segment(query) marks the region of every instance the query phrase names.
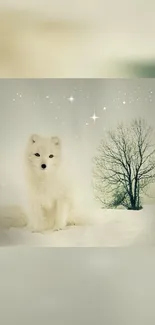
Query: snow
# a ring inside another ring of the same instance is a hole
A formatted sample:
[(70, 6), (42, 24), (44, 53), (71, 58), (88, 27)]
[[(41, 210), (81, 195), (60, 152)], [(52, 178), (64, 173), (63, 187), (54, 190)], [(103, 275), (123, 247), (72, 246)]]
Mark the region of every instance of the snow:
[(1, 288), (0, 292), (1, 312), (0, 316), (1, 324), (10, 325), (43, 325), (41, 324), (50, 325), (88, 325), (100, 324), (111, 325), (155, 325), (154, 303), (155, 299), (155, 284), (154, 277), (155, 273), (154, 250), (112, 249), (36, 249), (19, 247), (17, 248), (5, 248), (0, 250), (0, 270)]
[[(154, 233), (154, 218), (155, 206), (145, 206), (143, 211), (135, 212), (120, 210), (109, 210), (96, 212), (96, 225), (81, 227), (74, 227), (70, 229), (52, 234), (31, 234), (25, 230), (11, 229), (7, 231), (1, 230), (1, 245), (25, 245), (25, 247), (1, 247), (0, 254), (0, 300), (1, 306), (0, 323), (7, 325), (43, 325), (66, 325), (92, 325), (96, 324), (117, 325), (155, 325), (154, 305), (155, 297), (155, 283), (154, 278), (155, 272), (154, 249), (142, 249), (135, 247), (139, 242), (149, 244), (150, 235)], [(65, 249), (33, 248), (29, 245), (74, 246), (85, 246), (96, 245), (104, 245), (133, 245), (134, 247), (129, 249), (105, 249)]]
[(85, 225), (79, 226), (67, 227), (66, 229), (57, 232), (47, 231), (41, 234), (39, 233), (32, 233), (25, 228), (21, 228), (1, 229), (0, 238), (0, 245), (3, 246), (17, 245), (47, 247), (45, 246), (54, 247), (106, 247), (151, 246), (155, 244), (155, 205), (146, 205), (143, 210), (137, 211), (130, 211), (118, 209), (112, 210), (97, 210), (91, 211), (88, 220)]

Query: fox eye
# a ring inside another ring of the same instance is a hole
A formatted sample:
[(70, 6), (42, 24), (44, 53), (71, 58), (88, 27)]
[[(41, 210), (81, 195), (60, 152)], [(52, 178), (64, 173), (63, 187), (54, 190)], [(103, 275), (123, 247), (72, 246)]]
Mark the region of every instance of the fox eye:
[(51, 154), (50, 153), (49, 158), (53, 158), (54, 156), (55, 155)]
[(37, 157), (40, 157), (40, 154), (39, 153), (35, 153), (36, 158)]

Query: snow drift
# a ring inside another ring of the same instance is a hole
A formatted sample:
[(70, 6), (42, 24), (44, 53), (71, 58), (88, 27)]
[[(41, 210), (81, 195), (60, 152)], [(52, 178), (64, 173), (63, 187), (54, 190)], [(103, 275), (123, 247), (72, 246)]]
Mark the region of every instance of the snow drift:
[[(148, 205), (142, 210), (138, 211), (118, 210), (120, 209), (112, 210), (100, 210), (100, 209), (89, 212), (89, 217), (83, 226), (79, 226), (67, 227), (66, 229), (57, 232), (47, 231), (41, 234), (39, 233), (31, 233), (26, 227), (26, 223), (24, 214), (21, 214), (20, 208), (14, 206), (14, 214), (12, 219), (11, 214), (11, 207), (3, 208), (0, 209), (0, 245), (3, 246), (17, 245), (36, 246), (63, 247), (108, 247), (151, 246), (155, 244), (155, 205)], [(13, 220), (15, 217), (18, 221), (15, 229), (13, 226)], [(20, 214), (22, 216), (20, 220), (19, 219)]]

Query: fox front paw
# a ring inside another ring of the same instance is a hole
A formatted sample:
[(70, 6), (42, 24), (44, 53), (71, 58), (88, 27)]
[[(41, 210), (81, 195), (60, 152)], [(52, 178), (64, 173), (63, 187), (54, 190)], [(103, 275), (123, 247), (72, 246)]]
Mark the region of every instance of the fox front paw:
[(45, 231), (45, 227), (44, 224), (40, 225), (36, 225), (30, 224), (32, 225), (29, 225), (28, 229), (33, 233), (41, 233), (41, 234)]
[(30, 232), (34, 233), (43, 234), (45, 232), (43, 230), (35, 229), (34, 231), (34, 229)]
[(54, 225), (53, 231), (58, 231), (66, 229), (64, 228), (66, 227), (64, 227), (60, 225), (61, 226), (57, 225), (55, 227)]
[(68, 226), (75, 226), (76, 224), (76, 222), (74, 221), (69, 221), (68, 224)]

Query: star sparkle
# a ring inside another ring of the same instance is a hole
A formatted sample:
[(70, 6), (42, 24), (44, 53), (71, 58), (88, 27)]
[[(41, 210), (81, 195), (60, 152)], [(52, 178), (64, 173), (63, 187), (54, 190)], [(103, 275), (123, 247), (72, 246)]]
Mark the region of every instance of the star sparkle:
[(76, 99), (72, 96), (71, 95), (68, 99), (71, 103)]
[(89, 117), (92, 119), (93, 119), (93, 120), (95, 124), (96, 120), (100, 117), (96, 116), (95, 111), (93, 115), (94, 116)]

